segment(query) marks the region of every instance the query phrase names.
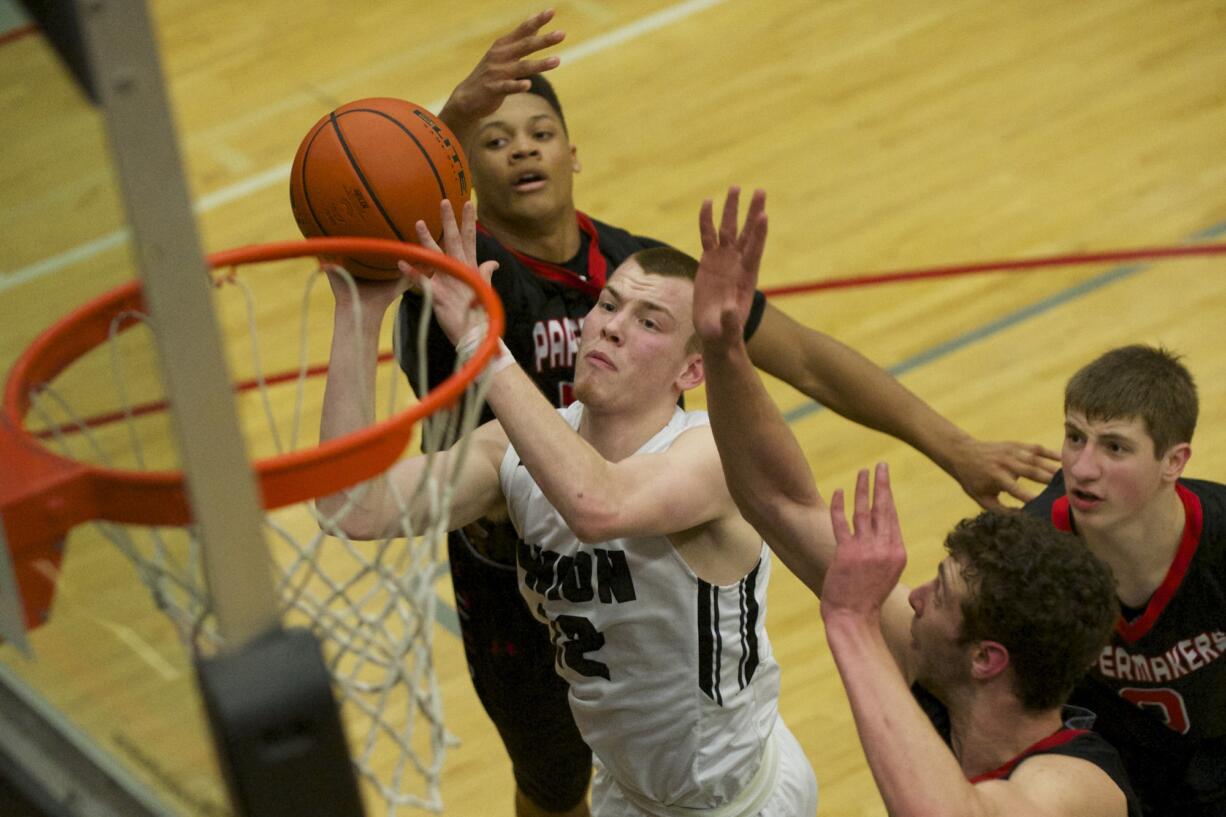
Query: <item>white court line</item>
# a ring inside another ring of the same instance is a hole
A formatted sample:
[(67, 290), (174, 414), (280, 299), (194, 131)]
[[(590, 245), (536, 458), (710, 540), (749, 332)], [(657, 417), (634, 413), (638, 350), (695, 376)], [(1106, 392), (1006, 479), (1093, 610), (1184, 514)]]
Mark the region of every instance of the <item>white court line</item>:
[[(669, 25), (728, 0), (688, 0), (661, 10), (576, 46), (561, 51), (558, 55), (564, 63), (576, 62)], [(129, 236), (126, 228), (121, 228), (64, 252), (12, 271), (0, 272), (0, 293), (58, 271), (127, 242)], [(286, 184), (292, 162), (286, 162), (206, 195), (197, 200), (193, 209), (199, 215), (279, 184)], [(438, 111), (447, 100), (441, 99), (426, 106), (431, 110)]]

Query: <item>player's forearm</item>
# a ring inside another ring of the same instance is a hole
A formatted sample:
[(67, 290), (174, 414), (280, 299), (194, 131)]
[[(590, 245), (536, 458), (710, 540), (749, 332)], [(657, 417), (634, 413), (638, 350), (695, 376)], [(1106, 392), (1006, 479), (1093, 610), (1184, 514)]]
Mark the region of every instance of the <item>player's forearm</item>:
[(823, 609), (828, 644), (845, 687), (866, 758), (891, 817), (927, 817), (938, 814), (948, 817), (976, 817), (984, 813), (980, 800), (955, 759), (916, 702), (883, 637), (879, 624), (853, 615), (830, 614)]
[(939, 414), (887, 372), (858, 352), (828, 335), (802, 326), (768, 304), (760, 325), (749, 344), (749, 352), (755, 365), (790, 384), (821, 404), (852, 421), (898, 438), (925, 454), (945, 470), (952, 473), (958, 447), (973, 438)]
[(546, 497), (580, 539), (589, 540), (595, 530), (603, 529), (616, 502), (610, 496), (609, 463), (565, 421), (518, 365), (511, 365), (497, 373), (487, 395), (487, 401), (521, 460)]
[(820, 534), (828, 528), (816, 517), (827, 512), (802, 450), (758, 376), (740, 341), (727, 347), (707, 345), (704, 350), (709, 415), (728, 488), (742, 515), (758, 530), (784, 562), (814, 593), (819, 593), (825, 569), (834, 551), (822, 546)]
[[(377, 365), (377, 348), (384, 313), (367, 307), (355, 314), (352, 302), (346, 301), (336, 304), (333, 336), (320, 423), (320, 441), (325, 442), (366, 427), (374, 422), (374, 387)], [(336, 521), (339, 528), (352, 538), (375, 538), (390, 524), (393, 512), (388, 504), (384, 480), (376, 478), (361, 486), (317, 499), (316, 508), (327, 518), (334, 518), (347, 505), (349, 492), (354, 492), (355, 500), (344, 517)]]
[(475, 132), (476, 126), (480, 119), (465, 112), (462, 105), (457, 102), (455, 91), (453, 93), (438, 113), (438, 118), (450, 129), (457, 139), (460, 145), (466, 152), (470, 150), (469, 140)]

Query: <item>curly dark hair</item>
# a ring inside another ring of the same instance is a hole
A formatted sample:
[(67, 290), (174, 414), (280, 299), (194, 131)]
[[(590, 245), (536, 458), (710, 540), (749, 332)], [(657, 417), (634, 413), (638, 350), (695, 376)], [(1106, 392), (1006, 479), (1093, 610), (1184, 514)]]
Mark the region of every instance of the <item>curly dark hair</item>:
[(968, 591), (961, 604), (963, 642), (994, 640), (1008, 649), (1019, 699), (1030, 711), (1041, 711), (1063, 704), (1076, 683), (1106, 645), (1118, 613), (1114, 579), (1108, 566), (1092, 554), (1078, 538), (1054, 529), (1048, 521), (1016, 511), (987, 511), (959, 523), (946, 539), (945, 547), (960, 566)]

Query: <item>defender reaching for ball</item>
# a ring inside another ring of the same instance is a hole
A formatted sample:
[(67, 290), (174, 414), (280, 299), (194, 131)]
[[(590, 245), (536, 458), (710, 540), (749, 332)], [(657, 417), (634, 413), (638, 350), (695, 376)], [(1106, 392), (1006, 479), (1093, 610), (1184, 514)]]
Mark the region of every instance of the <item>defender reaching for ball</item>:
[[(764, 626), (771, 551), (739, 514), (727, 490), (705, 413), (679, 409), (679, 395), (702, 382), (703, 369), (690, 312), (697, 261), (669, 247), (636, 252), (611, 274), (583, 325), (576, 369), (576, 395), (581, 401), (556, 411), (509, 354), (493, 364), (488, 399), (498, 418), (472, 431), (468, 455), (456, 479), (450, 521), (461, 526), (504, 506), (521, 538), (516, 554), (519, 589), (529, 608), (553, 635), (557, 672), (570, 688), (569, 705), (582, 737), (596, 754), (591, 811), (598, 817), (668, 817), (675, 814), (738, 817), (812, 817), (816, 808), (816, 781), (805, 754), (778, 714), (779, 673)], [(321, 434), (324, 440), (362, 427), (373, 396), (372, 373), (381, 319), (403, 283), (364, 283), (357, 287), (364, 318), (354, 321), (350, 288), (332, 279), (337, 307)], [(352, 538), (377, 538), (394, 533), (403, 510), (397, 496), (408, 498), (431, 461), (425, 454), (396, 463), (384, 479), (370, 481), (337, 524)], [(476, 342), (484, 327), (470, 327), (469, 290), (437, 275), (434, 310), (440, 325), (461, 350)], [(444, 232), (448, 254), (476, 266), (476, 214), (465, 206), (462, 237), (444, 203)], [(349, 501), (340, 494), (317, 501), (322, 511), (335, 518)], [(440, 473), (450, 472), (452, 451), (463, 450), (464, 441), (434, 457)], [(424, 496), (408, 509), (415, 517), (431, 512)], [(434, 248), (423, 223), (418, 239)]]

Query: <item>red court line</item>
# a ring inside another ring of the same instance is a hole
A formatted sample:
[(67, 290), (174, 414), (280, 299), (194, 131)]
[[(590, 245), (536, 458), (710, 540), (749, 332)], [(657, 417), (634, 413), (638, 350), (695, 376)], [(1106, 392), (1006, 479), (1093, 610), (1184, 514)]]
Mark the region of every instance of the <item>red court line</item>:
[(1226, 254), (1226, 243), (1169, 247), (1158, 247), (1084, 254), (1071, 254), (1024, 259), (984, 262), (868, 274), (765, 288), (761, 290), (767, 297), (803, 293), (831, 289), (848, 288), (898, 282), (947, 277), (976, 273), (999, 271), (1014, 271), (1050, 267), (1144, 260), (1154, 260), (1185, 256), (1204, 256)]
[[(783, 296), (831, 289), (850, 288), (989, 272), (1030, 270), (1050, 267), (1216, 255), (1226, 254), (1226, 243), (1207, 243), (1197, 245), (1149, 248), (1081, 254), (1071, 254), (1024, 259), (984, 262), (867, 274), (765, 288), (761, 291), (767, 296)], [(123, 420), (126, 413), (118, 411), (87, 418), (82, 422), (89, 429)], [(132, 407), (132, 416), (141, 416), (163, 410), (167, 407), (166, 401), (153, 401)], [(299, 372), (295, 370), (277, 373), (266, 377), (265, 384), (274, 385), (298, 378)], [(258, 379), (250, 379), (236, 384), (236, 392), (246, 392), (258, 386)], [(327, 364), (319, 364), (306, 369), (307, 378), (324, 374), (327, 370)], [(393, 353), (389, 351), (377, 356), (380, 363), (393, 360)], [(48, 431), (39, 431), (33, 435), (46, 440), (54, 435)], [(63, 429), (67, 433), (75, 433), (76, 427)]]
[(39, 30), (38, 26), (34, 24), (28, 24), (0, 33), (0, 47), (22, 38)]

